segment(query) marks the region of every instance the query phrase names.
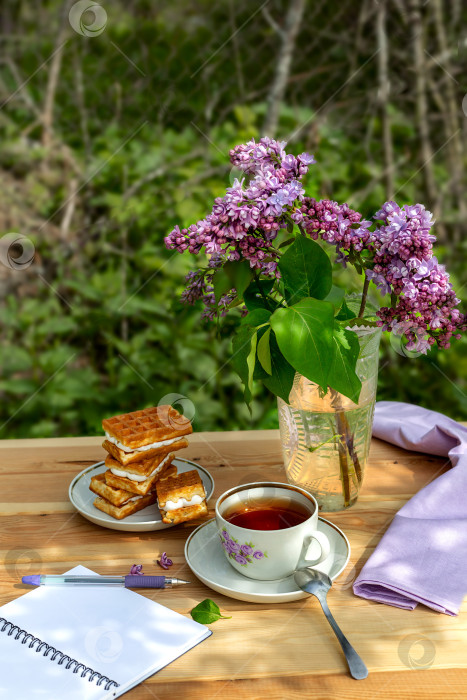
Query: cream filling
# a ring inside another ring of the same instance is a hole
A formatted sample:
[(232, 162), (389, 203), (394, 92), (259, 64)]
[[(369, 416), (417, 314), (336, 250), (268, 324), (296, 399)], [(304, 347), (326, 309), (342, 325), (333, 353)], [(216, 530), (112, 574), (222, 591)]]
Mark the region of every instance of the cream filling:
[(151, 478), (158, 473), (159, 473), (171, 455), (167, 455), (159, 465), (154, 469), (152, 473), (146, 476), (137, 474), (131, 473), (127, 471), (116, 468), (110, 468), (112, 473), (117, 476), (124, 477), (136, 482), (143, 482)]
[(138, 495), (128, 499), (121, 504), (121, 506), (122, 506), (130, 502), (139, 500), (144, 497), (142, 496), (144, 495)]
[(184, 498), (180, 498), (176, 501), (167, 500), (163, 508), (166, 511), (171, 511), (190, 506), (197, 505), (201, 504), (204, 500), (201, 496), (197, 495), (193, 495), (190, 501)]
[(155, 442), (147, 445), (141, 446), (134, 449), (126, 446), (108, 433), (109, 432), (105, 432), (106, 439), (110, 442), (116, 445), (118, 448), (127, 453), (138, 452), (146, 451), (152, 449), (170, 445), (176, 441), (182, 439), (183, 436), (176, 437), (171, 439), (159, 442)]

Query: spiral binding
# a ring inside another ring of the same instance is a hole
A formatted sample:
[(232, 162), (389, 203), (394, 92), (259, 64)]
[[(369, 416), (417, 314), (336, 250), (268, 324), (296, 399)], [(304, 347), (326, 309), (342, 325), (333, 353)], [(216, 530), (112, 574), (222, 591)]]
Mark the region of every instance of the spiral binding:
[[(58, 665), (64, 665), (66, 660), (65, 670), (70, 670), (74, 664), (73, 673), (78, 673), (82, 669), (80, 675), (84, 679), (89, 672), (88, 679), (89, 682), (96, 680), (96, 685), (100, 686), (105, 683), (105, 691), (109, 690), (112, 686), (119, 687), (120, 684), (72, 658), (43, 641), (2, 617), (0, 617), (0, 632), (4, 632), (8, 629), (7, 636), (14, 636), (14, 640), (20, 640), (22, 635), (21, 643), (25, 644), (29, 641), (28, 648), (34, 648), (35, 643), (38, 643), (35, 649), (37, 654), (45, 647), (43, 656), (52, 661), (58, 660)], [(49, 652), (53, 652), (49, 657)]]

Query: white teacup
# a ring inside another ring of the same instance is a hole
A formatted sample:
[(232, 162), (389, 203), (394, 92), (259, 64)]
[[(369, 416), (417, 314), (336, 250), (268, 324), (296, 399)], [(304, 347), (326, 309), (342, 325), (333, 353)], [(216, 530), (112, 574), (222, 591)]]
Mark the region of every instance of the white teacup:
[[(272, 580), (284, 578), (292, 574), (296, 569), (317, 564), (327, 558), (330, 552), (330, 542), (324, 533), (318, 531), (318, 505), (313, 496), (303, 489), (290, 484), (275, 482), (260, 482), (237, 486), (227, 491), (217, 500), (215, 511), (218, 531), (225, 554), (230, 564), (244, 576), (259, 580)], [(233, 512), (256, 510), (261, 506), (270, 507), (279, 503), (282, 507), (300, 510), (307, 519), (296, 525), (282, 529), (254, 529), (240, 526), (228, 521), (224, 516), (231, 517)]]

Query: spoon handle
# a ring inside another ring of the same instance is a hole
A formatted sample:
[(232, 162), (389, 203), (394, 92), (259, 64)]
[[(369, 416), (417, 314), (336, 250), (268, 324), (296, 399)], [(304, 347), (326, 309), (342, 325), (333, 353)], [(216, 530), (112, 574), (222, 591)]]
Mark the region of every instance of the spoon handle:
[(325, 596), (317, 596), (324, 613), (336, 636), (342, 648), (348, 664), (351, 675), (354, 679), (365, 679), (368, 675), (368, 671), (366, 666), (361, 658), (344, 635), (334, 618), (328, 606), (327, 601)]

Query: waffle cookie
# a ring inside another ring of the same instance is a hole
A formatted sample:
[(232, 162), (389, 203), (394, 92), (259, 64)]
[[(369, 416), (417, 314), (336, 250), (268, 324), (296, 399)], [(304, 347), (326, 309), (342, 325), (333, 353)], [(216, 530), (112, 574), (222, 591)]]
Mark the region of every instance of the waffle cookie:
[(162, 517), (163, 522), (172, 524), (176, 524), (182, 522), (193, 519), (202, 515), (207, 515), (206, 495), (202, 481), (197, 470), (192, 470), (183, 473), (174, 478), (162, 480), (156, 483), (156, 488), (158, 504)]
[(170, 405), (162, 405), (116, 416), (103, 420), (102, 424), (109, 442), (113, 443), (125, 452), (131, 452), (150, 445), (157, 448), (162, 447), (164, 442), (175, 440), (192, 432), (191, 422)]
[(99, 496), (94, 500), (93, 505), (100, 510), (110, 515), (116, 519), (120, 520), (156, 502), (157, 497), (155, 492), (151, 492), (146, 495), (135, 496), (131, 493), (131, 497), (137, 499), (137, 500), (127, 502), (126, 504), (120, 506), (116, 506), (104, 498)]
[(108, 484), (104, 473), (92, 477), (89, 488), (94, 493), (110, 502), (113, 505), (119, 507), (129, 501), (135, 494), (119, 486), (115, 486)]
[(121, 464), (126, 466), (132, 464), (151, 458), (153, 459), (159, 456), (168, 454), (172, 452), (188, 447), (188, 442), (184, 437), (168, 445), (160, 447), (155, 447), (149, 450), (140, 451), (136, 450), (127, 453), (109, 440), (105, 439), (102, 445), (107, 452), (116, 460)]
[(124, 465), (110, 455), (106, 455), (105, 466), (112, 471), (117, 476), (124, 476), (135, 481), (140, 481), (160, 473), (171, 463), (175, 456), (175, 453), (164, 453), (153, 457), (147, 458), (139, 462), (131, 463), (128, 465)]
[(115, 489), (122, 489), (133, 494), (144, 495), (155, 488), (155, 484), (161, 479), (172, 477), (177, 475), (177, 468), (173, 465), (168, 465), (162, 472), (141, 482), (132, 481), (132, 480), (125, 477), (116, 476), (110, 469), (105, 472), (105, 480), (108, 485)]
[(163, 522), (169, 524), (177, 524), (198, 518), (208, 514), (208, 509), (204, 500), (202, 504), (201, 504), (166, 512), (161, 511)]

